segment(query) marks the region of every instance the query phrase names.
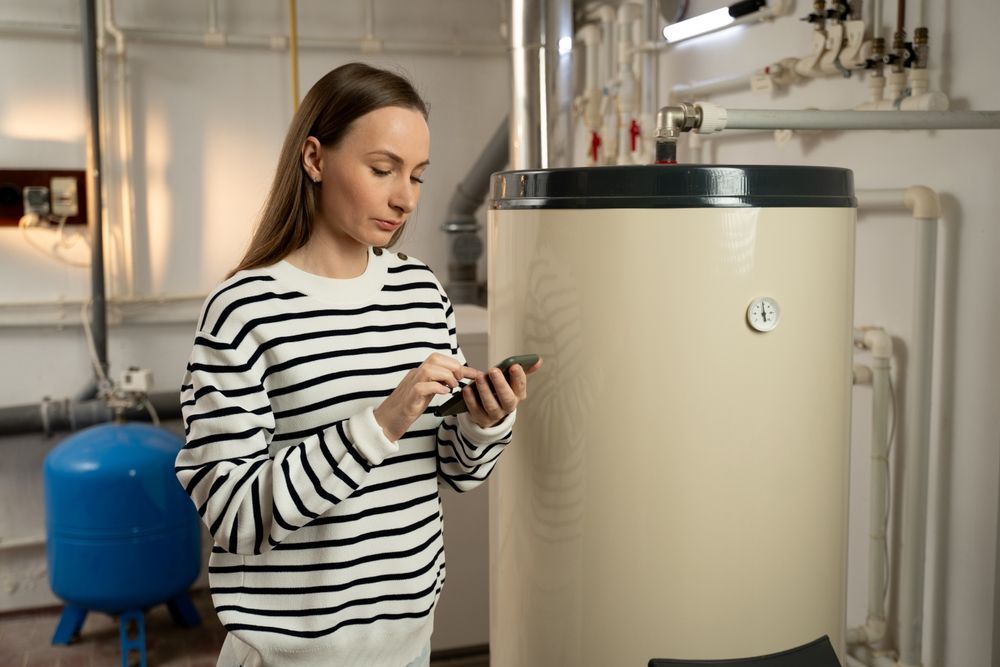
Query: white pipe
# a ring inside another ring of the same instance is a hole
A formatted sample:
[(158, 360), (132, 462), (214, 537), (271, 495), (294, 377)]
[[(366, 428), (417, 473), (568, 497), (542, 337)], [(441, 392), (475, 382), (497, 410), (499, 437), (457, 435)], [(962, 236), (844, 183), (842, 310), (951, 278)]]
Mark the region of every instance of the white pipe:
[(734, 129), (864, 130), (883, 129), (1000, 129), (1000, 111), (967, 111), (963, 112), (907, 111), (890, 112), (846, 110), (842, 111), (742, 109), (729, 109), (707, 102), (699, 102), (703, 117), (701, 125), (696, 131), (703, 133)]
[(900, 662), (905, 665), (919, 665), (921, 660), (928, 473), (930, 438), (930, 425), (937, 243), (937, 218), (915, 217), (918, 224), (914, 297), (913, 328), (911, 343), (911, 375), (915, 391), (907, 393), (906, 430), (903, 483), (903, 502), (900, 559), (900, 593), (899, 597), (900, 619), (899, 636)]
[[(157, 324), (193, 322), (197, 320), (200, 305), (204, 302), (206, 295), (200, 294), (183, 295), (182, 294), (133, 298), (107, 298), (109, 325), (128, 324)], [(31, 301), (0, 303), (0, 329), (46, 328), (53, 327), (61, 330), (81, 326), (79, 312), (83, 302), (79, 300), (64, 301)]]
[(631, 146), (631, 126), (639, 107), (639, 83), (636, 78), (633, 63), (635, 59), (635, 24), (641, 17), (642, 7), (634, 2), (625, 2), (618, 7), (616, 27), (618, 55), (618, 64), (616, 105), (617, 143), (617, 164), (630, 164), (634, 162)]
[(601, 156), (599, 146), (596, 156), (592, 148), (593, 136), (600, 133), (602, 118), (601, 112), (602, 92), (599, 82), (601, 35), (600, 29), (596, 25), (586, 24), (578, 33), (578, 38), (584, 43), (585, 53), (585, 89), (580, 99), (582, 103), (581, 113), (584, 125), (591, 134), (588, 138), (587, 148), (588, 162), (591, 166), (598, 164)]
[[(284, 51), (288, 49), (288, 38), (284, 35), (254, 35), (220, 32), (214, 34), (194, 32), (183, 32), (128, 28), (122, 28), (122, 32), (127, 40), (188, 46), (215, 47), (233, 47)], [(507, 45), (454, 40), (418, 41), (394, 41), (383, 44), (383, 52), (407, 55), (494, 56), (507, 54)], [(0, 34), (26, 35), (47, 38), (80, 38), (80, 28), (76, 25), (0, 21)], [(365, 39), (332, 39), (299, 37), (299, 49), (365, 52), (366, 44)]]
[[(653, 141), (656, 133), (655, 118), (659, 96), (659, 58), (655, 52), (648, 50), (640, 50), (641, 63), (640, 76), (641, 101), (640, 122), (643, 143), (642, 152), (649, 156), (653, 151)], [(660, 20), (659, 19), (658, 3), (654, 0), (645, 0), (643, 11), (643, 28), (640, 35), (640, 42), (653, 42), (658, 38)]]
[(916, 257), (909, 375), (912, 389), (907, 392), (907, 404), (905, 413), (907, 438), (904, 442), (903, 505), (901, 512), (901, 529), (898, 639), (900, 654), (898, 663), (886, 656), (873, 654), (868, 663), (877, 667), (917, 667), (921, 664), (924, 563), (926, 547), (926, 520), (927, 486), (930, 439), (930, 424), (937, 243), (937, 228), (940, 216), (940, 202), (936, 191), (923, 186), (914, 186), (903, 190), (858, 190), (859, 208), (882, 208), (901, 204), (909, 209), (918, 226)]
[(218, 0), (208, 0), (208, 33), (219, 33), (218, 14)]
[(886, 626), (885, 597), (887, 592), (888, 556), (887, 546), (889, 469), (888, 455), (890, 444), (889, 413), (891, 400), (890, 383), (890, 364), (892, 357), (892, 338), (881, 328), (863, 328), (856, 331), (856, 338), (860, 338), (860, 345), (871, 352), (873, 359), (871, 370), (871, 382), (873, 389), (869, 514), (869, 533), (868, 612), (865, 625), (848, 631), (847, 644), (859, 644), (877, 645), (884, 638)]
[(882, 0), (874, 0), (873, 4), (872, 23), (872, 30), (873, 38), (877, 38), (881, 37), (882, 31), (882, 21), (883, 15), (882, 4)]
[[(135, 294), (134, 238), (135, 234), (134, 193), (134, 168), (131, 117), (127, 84), (128, 73), (125, 35), (115, 21), (113, 0), (103, 0), (104, 30), (113, 37), (115, 42), (114, 54), (116, 69), (115, 121), (117, 125), (117, 133), (119, 169), (119, 201), (120, 213), (118, 228), (121, 242), (120, 253), (115, 253), (124, 274), (124, 296), (131, 297)], [(113, 233), (108, 236), (114, 237)]]
[(913, 28), (926, 27), (925, 20), (925, 0), (915, 0), (916, 10), (914, 16)]
[(608, 5), (601, 5), (593, 10), (593, 15), (600, 21), (602, 38), (601, 43), (601, 57), (598, 77), (600, 86), (605, 89), (616, 73), (616, 46), (614, 25), (616, 16), (614, 8)]
[(693, 100), (699, 97), (722, 93), (735, 92), (750, 89), (753, 74), (742, 74), (688, 83), (676, 84), (670, 88), (670, 100)]

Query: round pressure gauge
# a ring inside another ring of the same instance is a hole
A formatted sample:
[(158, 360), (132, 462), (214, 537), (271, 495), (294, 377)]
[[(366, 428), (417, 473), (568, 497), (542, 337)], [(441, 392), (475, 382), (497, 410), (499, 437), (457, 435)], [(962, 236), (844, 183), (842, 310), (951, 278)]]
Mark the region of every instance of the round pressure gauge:
[(751, 327), (760, 332), (768, 332), (772, 330), (776, 327), (780, 317), (780, 312), (779, 307), (776, 301), (769, 297), (763, 297), (752, 300), (747, 310), (747, 320)]

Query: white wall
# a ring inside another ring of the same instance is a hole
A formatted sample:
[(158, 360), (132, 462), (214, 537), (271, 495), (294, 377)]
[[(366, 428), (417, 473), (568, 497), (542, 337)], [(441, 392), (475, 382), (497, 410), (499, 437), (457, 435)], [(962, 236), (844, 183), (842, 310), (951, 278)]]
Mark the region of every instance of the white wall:
[[(136, 296), (206, 294), (239, 259), (268, 187), (292, 110), (288, 54), (253, 49), (220, 49), (135, 42), (128, 43), (128, 86), (136, 167)], [(494, 0), (381, 0), (376, 3), (376, 34), (390, 44), (397, 40), (447, 42), (455, 40), (497, 45), (497, 53), (486, 56), (373, 55), (340, 51), (302, 50), (299, 64), (302, 95), (324, 72), (353, 59), (405, 72), (430, 104), (431, 160), (420, 205), (400, 249), (425, 260), (444, 282), (447, 278), (447, 237), (439, 228), (452, 192), (508, 110), (508, 67), (499, 30), (502, 6)], [(33, 250), (13, 227), (0, 230), (0, 406), (38, 403), (43, 396), (72, 397), (92, 375), (79, 322), (79, 306), (32, 311), (4, 306), (13, 303), (86, 299), (89, 294), (89, 269), (65, 267)], [(9, 64), (0, 93), (0, 168), (83, 168), (85, 159), (83, 70), (79, 38), (46, 38), (0, 34), (0, 61)], [(195, 298), (169, 307), (151, 306), (144, 311), (147, 322), (112, 326), (108, 339), (113, 376), (130, 364), (153, 368), (159, 392), (176, 390), (190, 349), (199, 302)], [(41, 466), (45, 455), (64, 437), (19, 436), (0, 439), (0, 543), (44, 534)], [(42, 545), (0, 551), (0, 611), (56, 604), (47, 583)], [(207, 16), (203, 0), (166, 3), (144, 0), (117, 3), (118, 21), (124, 26), (180, 31), (205, 30)], [(360, 38), (364, 31), (362, 2), (299, 3), (299, 38)], [(283, 34), (287, 26), (284, 1), (221, 1), (220, 28), (246, 34)], [(0, 20), (54, 24), (78, 24), (80, 4), (75, 0), (12, 0), (0, 8)], [(117, 146), (112, 106), (106, 177), (112, 253), (120, 246)], [(110, 296), (121, 295), (127, 286), (112, 254), (109, 280)], [(485, 599), (480, 623), (471, 643), (486, 643)], [(54, 321), (62, 317), (63, 326), (11, 326), (12, 322)], [(475, 558), (486, 561), (484, 525), (480, 547)], [(454, 542), (461, 538), (460, 523), (453, 528)]]
[[(990, 665), (992, 637), (1000, 618), (994, 618), (993, 604), (996, 551), (1000, 410), (1000, 359), (995, 346), (1000, 337), (1000, 302), (995, 295), (1000, 284), (1000, 231), (996, 213), (1000, 205), (1000, 131), (988, 131), (884, 131), (804, 135), (778, 146), (769, 132), (725, 132), (705, 150), (716, 163), (829, 165), (853, 169), (856, 188), (898, 188), (921, 183), (941, 192), (944, 217), (940, 234), (938, 316), (932, 432), (925, 624), (925, 665)], [(1000, 89), (995, 68), (1000, 52), (993, 30), (1000, 21), (1000, 4), (984, 2), (925, 2), (931, 42), (932, 78), (951, 99), (954, 109), (1000, 109)], [(857, 238), (856, 323), (883, 325), (893, 334), (905, 360), (911, 327), (914, 233), (906, 213), (861, 214)], [(678, 45), (661, 57), (661, 91), (673, 85), (751, 72), (787, 56), (804, 56), (808, 52), (810, 27), (798, 19), (811, 11), (811, 4), (800, 0), (793, 15), (770, 24), (733, 29)], [(870, 417), (870, 389), (855, 389), (848, 620), (853, 625), (864, 622), (866, 604), (868, 460)], [(812, 82), (773, 97), (748, 92), (716, 96), (712, 101), (735, 108), (849, 108), (867, 100), (867, 87), (856, 78)], [(689, 15), (696, 15), (726, 4), (717, 0), (693, 0)], [(886, 2), (886, 16), (895, 21), (895, 2)], [(892, 503), (901, 501), (897, 484)], [(898, 528), (891, 535), (898, 547)], [(897, 459), (893, 474), (902, 470)], [(911, 17), (917, 3), (910, 1)]]

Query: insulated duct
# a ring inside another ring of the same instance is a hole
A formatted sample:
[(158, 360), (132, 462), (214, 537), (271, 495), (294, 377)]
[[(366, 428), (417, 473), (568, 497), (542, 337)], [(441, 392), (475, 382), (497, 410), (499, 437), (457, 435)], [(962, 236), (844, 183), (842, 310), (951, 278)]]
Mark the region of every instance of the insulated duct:
[(477, 280), (478, 261), (482, 254), (483, 243), (478, 234), (480, 227), (475, 217), (475, 212), (482, 204), (489, 189), (491, 173), (502, 170), (507, 163), (509, 155), (509, 118), (505, 117), (492, 136), (462, 182), (457, 186), (450, 202), (442, 230), (449, 234), (448, 294), (453, 304), (468, 303), (485, 305), (485, 294)]

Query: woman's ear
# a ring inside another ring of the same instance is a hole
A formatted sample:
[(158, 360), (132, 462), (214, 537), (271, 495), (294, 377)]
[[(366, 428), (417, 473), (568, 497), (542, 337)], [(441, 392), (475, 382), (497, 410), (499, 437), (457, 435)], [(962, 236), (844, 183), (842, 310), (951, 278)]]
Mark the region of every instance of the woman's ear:
[(304, 143), (302, 149), (302, 165), (309, 179), (316, 183), (321, 182), (322, 166), (322, 147), (319, 141), (314, 136), (309, 136)]

